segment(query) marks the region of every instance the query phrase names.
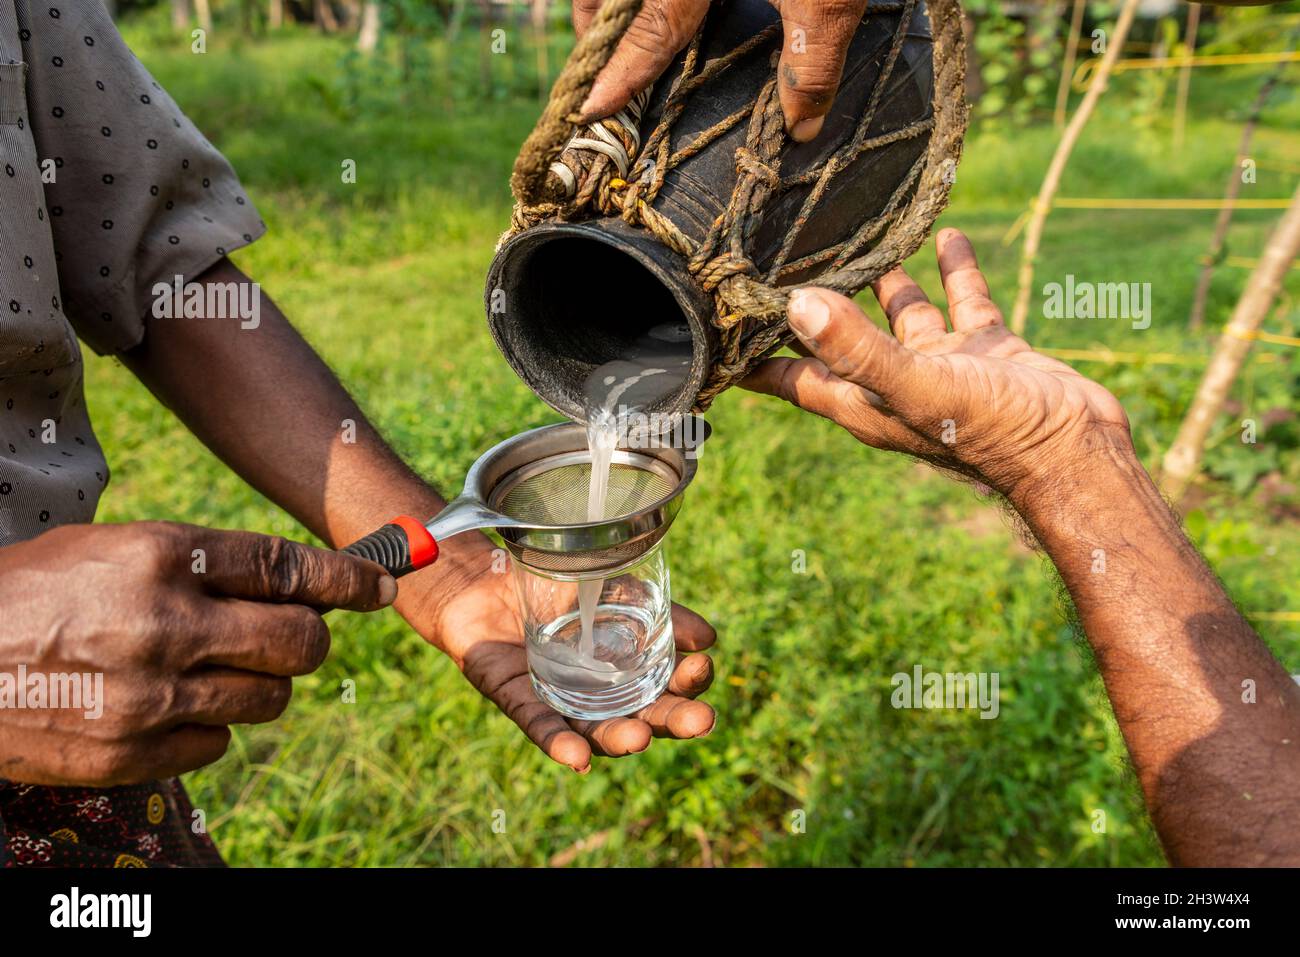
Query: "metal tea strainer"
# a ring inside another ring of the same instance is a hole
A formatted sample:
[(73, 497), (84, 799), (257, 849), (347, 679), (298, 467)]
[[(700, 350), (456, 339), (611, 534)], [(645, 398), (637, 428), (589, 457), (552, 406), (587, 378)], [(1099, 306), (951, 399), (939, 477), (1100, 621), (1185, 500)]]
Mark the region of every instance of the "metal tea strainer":
[(437, 559), (439, 540), (471, 529), (496, 528), (514, 557), (527, 566), (559, 578), (581, 578), (612, 573), (634, 564), (664, 537), (681, 506), (683, 492), (696, 473), (695, 452), (712, 431), (702, 417), (684, 416), (670, 443), (665, 435), (638, 444), (652, 447), (614, 450), (604, 519), (587, 521), (591, 457), (585, 428), (575, 422), (546, 426), (514, 436), (484, 453), (468, 472), (462, 493), (426, 524), (404, 515), (342, 550), (381, 564), (396, 577), (429, 565)]

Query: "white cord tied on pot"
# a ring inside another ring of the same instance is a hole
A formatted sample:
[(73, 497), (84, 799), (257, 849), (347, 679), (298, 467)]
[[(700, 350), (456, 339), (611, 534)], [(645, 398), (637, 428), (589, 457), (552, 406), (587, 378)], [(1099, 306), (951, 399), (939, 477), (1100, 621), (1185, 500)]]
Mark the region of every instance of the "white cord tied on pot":
[[(551, 164), (550, 169), (563, 184), (566, 198), (572, 198), (577, 192), (577, 173), (564, 159), (580, 163), (581, 159), (570, 151), (588, 150), (608, 157), (615, 165), (621, 178), (626, 178), (641, 145), (640, 120), (649, 99), (649, 90), (637, 94), (628, 105), (609, 118), (595, 122), (570, 139), (560, 159)], [(608, 128), (609, 123), (617, 124), (621, 137)]]

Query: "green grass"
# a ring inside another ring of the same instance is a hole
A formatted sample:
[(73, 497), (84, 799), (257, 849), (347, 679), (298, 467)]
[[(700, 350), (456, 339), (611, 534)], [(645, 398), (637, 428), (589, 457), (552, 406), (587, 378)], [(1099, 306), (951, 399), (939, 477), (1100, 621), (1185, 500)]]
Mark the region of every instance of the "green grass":
[[(584, 778), (549, 763), (396, 615), (331, 615), (335, 650), (317, 674), (299, 682), (288, 714), (274, 725), (240, 729), (226, 758), (186, 779), (229, 861), (244, 865), (538, 864), (596, 834), (576, 864), (1055, 865), (1153, 865), (1161, 862), (1097, 675), (1061, 617), (1051, 568), (1019, 546), (990, 504), (914, 463), (862, 448), (830, 425), (768, 400), (733, 391), (709, 415), (717, 431), (669, 544), (677, 598), (709, 616), (719, 629), (716, 731), (701, 742), (658, 742), (640, 757), (601, 762)], [(470, 53), (465, 93), (356, 77), (343, 44), (302, 33), (231, 46), (216, 42), (202, 59), (142, 27), (130, 35), (144, 61), (235, 165), (270, 226), (269, 236), (237, 256), (338, 372), (390, 440), (432, 482), (451, 489), (481, 450), (502, 437), (555, 418), (514, 377), (485, 334), (481, 280), (509, 212), (508, 169), (537, 107), (525, 94), (481, 95)], [(103, 520), (165, 518), (306, 537), (305, 531), (224, 468), (113, 360), (90, 360), (88, 398), (116, 476), (99, 512)], [(1157, 312), (1149, 331), (1119, 323), (1036, 323), (1031, 333), (1043, 345), (1205, 353), (1181, 329), (1213, 213), (1055, 212), (1037, 275), (1152, 282)], [(1171, 157), (1167, 123), (1138, 128), (1120, 108), (1128, 79), (1118, 81), (1073, 161), (1062, 192), (1071, 196), (1218, 196), (1236, 139), (1234, 100), (1214, 93), (1218, 81), (1247, 93), (1258, 73), (1199, 73), (1188, 149)], [(1189, 525), (1242, 606), (1253, 611), (1300, 610), (1300, 535), (1274, 502), (1215, 483)], [(1011, 302), (1018, 249), (1001, 238), (1034, 193), (1054, 140), (1051, 129), (973, 133), (946, 223), (967, 228), (980, 248), (996, 296)], [(1127, 404), (1149, 465), (1169, 441), (1198, 378), (1195, 367), (1086, 365)], [(999, 671), (1003, 694), (1000, 718), (982, 722), (974, 712), (902, 711), (889, 708), (890, 676), (918, 664), (936, 671)], [(1246, 195), (1289, 196), (1297, 175), (1263, 166), (1300, 154), (1296, 103), (1280, 103), (1259, 135), (1260, 181)], [(1259, 346), (1283, 362), (1253, 363), (1236, 396), (1252, 412), (1294, 403), (1297, 351)], [(1275, 213), (1239, 213), (1232, 237), (1234, 255), (1257, 256)], [(1297, 625), (1268, 621), (1260, 630), (1293, 672), (1300, 669)], [(1224, 268), (1216, 281), (1211, 322), (1224, 320), (1246, 273)], [(1298, 470), (1294, 435), (1265, 433), (1292, 481)], [(933, 259), (921, 253), (914, 272), (934, 289)], [(357, 160), (357, 185), (340, 183), (340, 162)], [(356, 681), (357, 704), (339, 702), (344, 679)], [(807, 553), (807, 575), (791, 572), (793, 550)], [(1091, 831), (1094, 810), (1107, 813), (1106, 833)], [(492, 830), (496, 810), (506, 812), (505, 833)], [(803, 834), (791, 827), (797, 809), (807, 816)], [(1294, 311), (1269, 325), (1294, 328)]]

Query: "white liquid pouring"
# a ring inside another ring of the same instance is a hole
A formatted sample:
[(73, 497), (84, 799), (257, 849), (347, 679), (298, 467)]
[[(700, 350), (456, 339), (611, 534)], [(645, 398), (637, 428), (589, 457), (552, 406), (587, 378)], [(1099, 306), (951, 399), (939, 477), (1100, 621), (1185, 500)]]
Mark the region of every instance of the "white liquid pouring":
[[(619, 433), (617, 419), (610, 411), (603, 409), (588, 421), (587, 434), (591, 457), (587, 518), (590, 522), (605, 518), (608, 494), (608, 487), (613, 454), (618, 443)], [(593, 659), (595, 655), (594, 640), (594, 622), (596, 610), (604, 583), (604, 578), (581, 580), (578, 586), (578, 596), (581, 626), (580, 653), (583, 658)]]
[[(683, 324), (665, 324), (652, 330), (647, 338), (635, 344), (628, 359), (608, 363), (596, 369), (588, 379), (585, 390), (588, 410), (587, 435), (591, 457), (587, 518), (590, 522), (607, 518), (609, 480), (613, 456), (629, 416), (641, 411), (641, 402), (630, 408), (624, 407), (624, 396), (646, 380), (657, 377), (651, 384), (662, 388), (653, 398), (659, 398), (670, 393), (684, 382), (690, 365), (690, 354), (664, 345), (689, 342), (690, 334)], [(595, 620), (605, 579), (579, 581), (578, 597), (581, 632), (578, 657), (593, 664), (596, 660), (596, 637)], [(644, 388), (632, 394), (638, 399), (647, 392)]]

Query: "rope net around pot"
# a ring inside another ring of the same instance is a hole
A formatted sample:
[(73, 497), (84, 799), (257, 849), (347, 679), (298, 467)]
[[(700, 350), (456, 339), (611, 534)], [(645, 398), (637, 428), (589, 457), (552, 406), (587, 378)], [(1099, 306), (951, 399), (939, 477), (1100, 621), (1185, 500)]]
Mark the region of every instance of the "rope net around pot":
[[(780, 35), (779, 21), (720, 57), (702, 63), (701, 49), (709, 18), (687, 48), (682, 69), (674, 79), (657, 124), (644, 135), (639, 126), (650, 92), (643, 92), (614, 117), (579, 127), (577, 111), (641, 7), (642, 0), (606, 0), (559, 75), (541, 118), (521, 149), (510, 181), (516, 201), (511, 227), (501, 242), (539, 223), (614, 216), (644, 230), (686, 259), (691, 276), (714, 298), (713, 324), (719, 332), (721, 351), (696, 398), (695, 411), (704, 411), (718, 394), (741, 379), (760, 361), (793, 338), (784, 317), (789, 292), (810, 281), (782, 285), (783, 276), (811, 274), (816, 285), (853, 296), (917, 251), (947, 202), (966, 130), (965, 57), (960, 0), (929, 0), (933, 64), (931, 115), (903, 128), (869, 137), (868, 132), (897, 62), (919, 0), (871, 0), (865, 15), (901, 14), (873, 92), (852, 136), (821, 165), (792, 179), (780, 176), (780, 152), (788, 140), (779, 98), (775, 53), (770, 77), (751, 103), (684, 143), (672, 143), (673, 128), (691, 95), (738, 60)], [(797, 238), (836, 175), (867, 152), (906, 138), (929, 135), (928, 146), (897, 186), (881, 213), (860, 224), (852, 235), (836, 244), (791, 260)], [(728, 203), (699, 243), (654, 209), (655, 200), (669, 171), (741, 124), (748, 124), (744, 144), (735, 151), (736, 181)], [(745, 249), (772, 198), (793, 186), (812, 186), (774, 260), (760, 271)]]

